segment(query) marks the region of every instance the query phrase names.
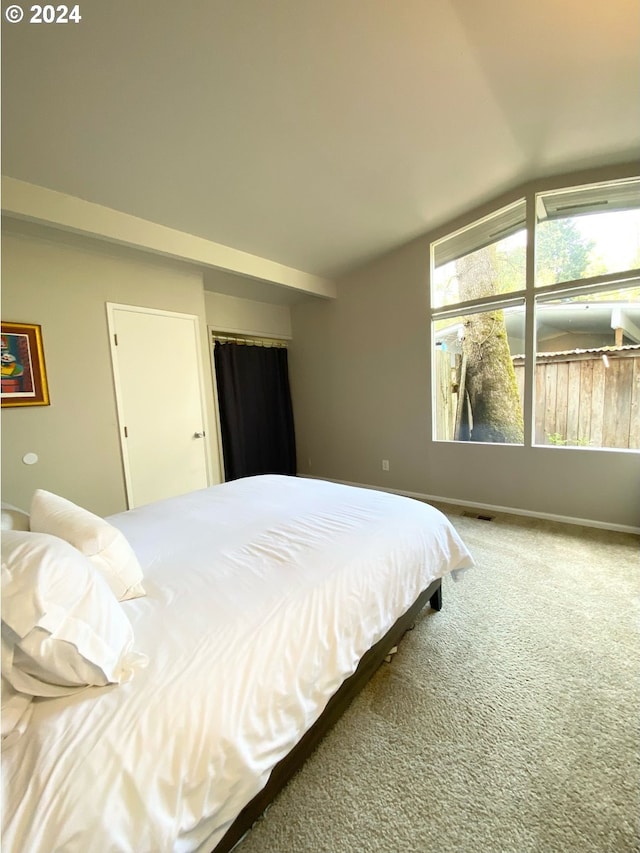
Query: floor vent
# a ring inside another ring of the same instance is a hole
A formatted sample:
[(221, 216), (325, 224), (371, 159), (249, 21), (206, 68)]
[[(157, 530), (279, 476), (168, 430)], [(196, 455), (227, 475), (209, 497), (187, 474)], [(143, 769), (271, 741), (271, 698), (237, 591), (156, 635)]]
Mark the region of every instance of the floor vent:
[(482, 513), (477, 513), (469, 511), (465, 511), (461, 514), (466, 517), (489, 522), (494, 520), (495, 516), (490, 515)]

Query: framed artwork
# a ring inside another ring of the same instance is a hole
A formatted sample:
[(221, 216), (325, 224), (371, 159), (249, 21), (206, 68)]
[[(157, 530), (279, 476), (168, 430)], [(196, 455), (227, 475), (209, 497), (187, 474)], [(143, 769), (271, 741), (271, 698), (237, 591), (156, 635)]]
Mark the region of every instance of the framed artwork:
[(40, 325), (6, 322), (1, 322), (1, 352), (0, 361), (1, 383), (1, 407), (49, 405), (49, 398)]

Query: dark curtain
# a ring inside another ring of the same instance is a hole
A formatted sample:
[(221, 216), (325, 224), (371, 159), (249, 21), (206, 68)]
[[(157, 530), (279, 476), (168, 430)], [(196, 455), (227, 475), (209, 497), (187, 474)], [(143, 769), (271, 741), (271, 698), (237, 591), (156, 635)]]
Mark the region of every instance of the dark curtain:
[(288, 375), (288, 357), (286, 348), (216, 342), (214, 350), (225, 473), (226, 481), (258, 474), (274, 473), (296, 475), (296, 453), (293, 416)]

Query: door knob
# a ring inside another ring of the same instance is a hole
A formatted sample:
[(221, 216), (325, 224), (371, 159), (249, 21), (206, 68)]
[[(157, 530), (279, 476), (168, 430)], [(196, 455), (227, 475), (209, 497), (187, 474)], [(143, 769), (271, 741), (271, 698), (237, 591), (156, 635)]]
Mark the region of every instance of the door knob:
[(203, 432), (195, 432), (193, 436), (194, 438), (198, 439), (204, 437), (205, 433)]

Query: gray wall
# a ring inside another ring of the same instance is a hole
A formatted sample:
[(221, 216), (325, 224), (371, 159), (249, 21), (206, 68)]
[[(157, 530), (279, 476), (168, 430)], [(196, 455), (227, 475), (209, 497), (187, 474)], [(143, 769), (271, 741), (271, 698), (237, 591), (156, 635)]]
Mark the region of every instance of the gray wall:
[[(2, 320), (41, 324), (51, 404), (45, 407), (6, 408), (2, 409), (2, 499), (28, 509), (33, 491), (39, 487), (55, 492), (103, 516), (127, 508), (108, 335), (106, 302), (116, 302), (199, 315), (202, 341), (206, 341), (205, 310), (201, 274), (196, 270), (132, 251), (11, 222), (3, 229), (2, 254)], [(203, 365), (209, 423), (213, 426), (213, 398), (210, 361), (203, 343)], [(29, 466), (21, 461), (26, 452), (38, 453), (39, 463)], [(217, 446), (213, 440), (212, 452), (217, 460)]]
[(272, 304), (216, 292), (205, 291), (206, 321), (212, 330), (249, 335), (273, 337), (286, 339), (291, 337), (291, 318), (289, 305)]
[[(64, 496), (103, 516), (127, 508), (108, 335), (106, 302), (113, 302), (192, 314), (199, 316), (213, 483), (222, 478), (217, 429), (211, 355), (207, 326), (262, 335), (291, 337), (290, 307), (203, 290), (203, 273), (198, 268), (142, 252), (14, 220), (4, 220), (2, 238), (2, 319), (9, 321), (41, 324), (51, 404), (45, 407), (6, 408), (2, 410), (2, 499), (28, 509), (34, 489), (44, 488)], [(207, 272), (208, 287), (218, 283), (228, 291), (242, 279), (212, 270)], [(22, 457), (32, 451), (40, 457), (36, 465), (24, 465)]]
[[(428, 436), (429, 417), (427, 304), (424, 283), (424, 250), (416, 242), (341, 281), (337, 301), (330, 303), (304, 303), (292, 307), (293, 340), (290, 349), (290, 369), (300, 473), (414, 491), (424, 482), (429, 468), (425, 452)], [(382, 476), (381, 458), (390, 459), (390, 472)]]
[[(331, 303), (304, 303), (292, 307), (293, 338), (290, 362), (300, 473), (442, 498), (450, 501), (498, 507), (616, 526), (640, 528), (640, 453), (626, 451), (432, 442), (430, 435), (432, 412), (429, 387), (431, 364), (428, 322), (428, 276), (430, 239), (447, 232), (445, 227), (436, 235), (427, 235), (344, 277), (338, 284), (338, 299)], [(389, 459), (390, 471), (382, 472), (381, 459)], [(516, 192), (499, 201), (511, 202)], [(494, 205), (476, 212), (482, 216)]]

